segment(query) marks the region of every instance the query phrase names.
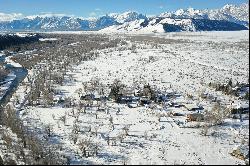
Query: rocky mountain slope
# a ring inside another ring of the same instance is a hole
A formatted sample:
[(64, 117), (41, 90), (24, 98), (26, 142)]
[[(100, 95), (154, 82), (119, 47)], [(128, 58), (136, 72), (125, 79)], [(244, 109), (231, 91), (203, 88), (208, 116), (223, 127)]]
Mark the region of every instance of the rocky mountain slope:
[(70, 31), (82, 30), (89, 31), (97, 30), (108, 31), (122, 31), (126, 32), (131, 31), (156, 32), (183, 31), (207, 31), (216, 30), (220, 31), (231, 30), (244, 30), (249, 28), (249, 18), (248, 20), (249, 9), (248, 4), (242, 4), (238, 6), (234, 5), (225, 5), (222, 9), (208, 10), (198, 10), (191, 8), (185, 9), (180, 9), (174, 12), (169, 12), (163, 13), (158, 16), (150, 17), (131, 11), (120, 14), (114, 13), (109, 14), (93, 19), (86, 19), (69, 16), (45, 15), (29, 16), (18, 20), (15, 14), (15, 19), (12, 20), (9, 14), (7, 21), (2, 12), (0, 16), (0, 31), (21, 31), (25, 30), (30, 31), (53, 31), (57, 30)]

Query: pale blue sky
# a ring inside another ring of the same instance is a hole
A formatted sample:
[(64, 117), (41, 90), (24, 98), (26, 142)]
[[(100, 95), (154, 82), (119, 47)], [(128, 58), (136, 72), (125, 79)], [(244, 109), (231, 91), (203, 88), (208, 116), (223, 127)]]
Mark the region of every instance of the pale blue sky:
[(220, 8), (226, 4), (240, 4), (249, 1), (247, 0), (0, 0), (0, 13), (21, 13), (25, 15), (31, 15), (45, 13), (58, 13), (78, 16), (87, 17), (92, 17), (114, 12), (120, 13), (131, 10), (132, 11), (136, 11), (143, 14), (153, 15), (168, 11), (172, 11), (176, 10), (180, 8), (185, 8), (192, 7), (196, 9), (203, 9), (207, 8), (209, 9), (216, 8)]

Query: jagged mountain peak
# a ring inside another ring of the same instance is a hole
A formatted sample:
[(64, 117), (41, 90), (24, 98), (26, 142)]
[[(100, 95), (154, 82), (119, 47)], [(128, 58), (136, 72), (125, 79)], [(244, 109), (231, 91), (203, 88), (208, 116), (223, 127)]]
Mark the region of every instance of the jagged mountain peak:
[(180, 18), (196, 18), (194, 17), (203, 15), (202, 11), (200, 10), (198, 10), (190, 7), (186, 9), (179, 9), (173, 12), (166, 12), (159, 15), (159, 17), (165, 17)]
[(127, 11), (123, 13), (112, 13), (108, 15), (113, 18), (118, 22), (121, 23), (129, 22), (141, 19), (146, 19), (148, 18), (144, 15), (137, 13), (139, 12), (133, 11)]
[[(9, 21), (2, 22), (0, 17), (0, 30), (65, 30), (98, 30), (112, 26), (114, 27), (122, 25), (121, 27), (125, 27), (130, 30), (135, 29), (131, 27), (136, 27), (137, 30), (143, 28), (150, 26), (158, 26), (159, 29), (164, 23), (160, 21), (166, 18), (170, 18), (168, 24), (173, 24), (180, 23), (184, 24), (192, 22), (189, 20), (187, 23), (187, 19), (214, 20), (222, 20), (231, 22), (248, 27), (249, 27), (249, 20), (248, 16), (249, 11), (249, 7), (247, 3), (239, 5), (232, 5), (228, 4), (219, 9), (210, 10), (208, 9), (203, 10), (199, 10), (192, 8), (182, 9), (172, 12), (166, 12), (159, 15), (158, 16), (148, 17), (135, 11), (127, 11), (123, 13), (112, 13), (104, 15), (98, 18), (90, 19), (75, 17), (71, 15), (46, 13), (44, 14), (29, 16)], [(11, 17), (13, 15), (7, 16), (4, 19)], [(212, 24), (215, 22), (208, 22)], [(17, 17), (15, 14), (13, 17)], [(221, 21), (216, 23), (222, 23)], [(150, 27), (151, 29), (154, 27)], [(222, 24), (226, 25), (225, 23)]]
[(71, 18), (69, 19), (77, 18), (73, 15), (59, 14), (49, 13), (45, 13), (47, 14), (32, 15), (24, 17), (25, 18), (33, 20), (33, 19), (42, 18), (42, 19), (47, 18), (59, 18), (57, 19), (66, 18)]
[(223, 10), (228, 9), (229, 9), (233, 7), (237, 7), (236, 6), (231, 4), (227, 4), (223, 6), (222, 9), (225, 9)]

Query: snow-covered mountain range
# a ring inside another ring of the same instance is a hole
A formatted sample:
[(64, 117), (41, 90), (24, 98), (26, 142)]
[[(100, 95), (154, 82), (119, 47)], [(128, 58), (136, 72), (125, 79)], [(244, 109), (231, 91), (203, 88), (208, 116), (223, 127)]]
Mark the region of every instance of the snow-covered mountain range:
[(169, 12), (163, 13), (160, 15), (161, 17), (180, 18), (188, 18), (201, 19), (220, 20), (224, 20), (240, 24), (248, 26), (249, 18), (249, 5), (246, 3), (244, 3), (238, 6), (234, 5), (230, 5), (228, 4), (221, 8), (222, 9), (206, 10), (198, 10), (191, 8), (185, 9), (187, 10), (180, 9), (174, 12)]
[(174, 12), (169, 12), (163, 13), (157, 16), (149, 17), (146, 16), (133, 11), (126, 12), (121, 14), (115, 13), (108, 14), (94, 19), (86, 19), (62, 15), (45, 15), (29, 16), (21, 18), (22, 14), (13, 14), (13, 19), (11, 14), (0, 13), (0, 31), (21, 31), (25, 30), (30, 31), (41, 31), (68, 30), (72, 31), (77, 30), (84, 30), (88, 31), (99, 30), (106, 32), (115, 32), (119, 31), (126, 32), (130, 31), (135, 32), (135, 31), (146, 32), (159, 32), (182, 31), (195, 31), (226, 30), (244, 30), (249, 28), (249, 5), (245, 3), (238, 6), (234, 5), (226, 5), (220, 9), (208, 10), (198, 10), (191, 8), (185, 9), (180, 9)]

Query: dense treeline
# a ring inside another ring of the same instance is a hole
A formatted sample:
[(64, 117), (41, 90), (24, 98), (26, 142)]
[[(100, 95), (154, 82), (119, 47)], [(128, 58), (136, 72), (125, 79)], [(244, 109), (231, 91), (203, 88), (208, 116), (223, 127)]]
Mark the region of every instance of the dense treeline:
[[(67, 77), (66, 72), (70, 71), (73, 65), (79, 64), (81, 62), (95, 59), (99, 55), (98, 50), (117, 47), (118, 44), (121, 44), (121, 40), (117, 39), (112, 39), (107, 36), (101, 35), (79, 35), (41, 34), (41, 38), (55, 38), (58, 40), (50, 40), (28, 43), (29, 44), (14, 45), (3, 51), (12, 55), (14, 55), (11, 59), (20, 64), (25, 68), (34, 70), (34, 74), (27, 77), (28, 81), (26, 85), (27, 90), (25, 96), (28, 102), (23, 102), (30, 106), (34, 106), (39, 105), (45, 107), (51, 107), (54, 103), (54, 96), (58, 93), (55, 87), (59, 85), (63, 85), (65, 80), (71, 81), (74, 77)], [(10, 134), (4, 130), (0, 131), (0, 135), (4, 136), (0, 139), (4, 140), (5, 152), (9, 152), (15, 154), (17, 160), (12, 160), (7, 156), (2, 156), (3, 162), (5, 164), (15, 164), (19, 163), (32, 164), (42, 164), (49, 165), (51, 164), (64, 165), (70, 162), (66, 156), (60, 153), (63, 147), (62, 144), (51, 145), (50, 142), (53, 137), (53, 134), (51, 126), (46, 126), (46, 128), (41, 128), (43, 135), (40, 137), (35, 135), (35, 133), (28, 127), (24, 125), (17, 115), (14, 106), (18, 104), (22, 105), (22, 101), (16, 100), (2, 109), (4, 111), (0, 112), (0, 127), (3, 126), (10, 128), (13, 133), (15, 133), (18, 139), (15, 144), (14, 144)], [(87, 156), (90, 155), (84, 148), (86, 143), (82, 142), (83, 151)], [(71, 99), (69, 99), (69, 106), (71, 106)], [(9, 163), (8, 161), (13, 161), (13, 163)], [(94, 145), (91, 149), (96, 148)]]
[(39, 41), (40, 35), (36, 34), (32, 35), (28, 35), (24, 37), (23, 37), (16, 35), (11, 34), (7, 34), (5, 35), (0, 35), (0, 50), (10, 47), (10, 46), (23, 44), (30, 43), (34, 42)]
[[(46, 133), (43, 139), (38, 139), (35, 134), (35, 133), (28, 129), (19, 118), (16, 113), (15, 109), (14, 109), (12, 104), (8, 104), (0, 113), (0, 137), (3, 141), (3, 144), (1, 145), (2, 151), (6, 152), (13, 153), (16, 158), (8, 154), (8, 153), (0, 157), (0, 165), (16, 165), (19, 163), (24, 163), (30, 165), (65, 165), (68, 159), (63, 156), (59, 155), (58, 150), (62, 148), (60, 144), (56, 145), (52, 145), (48, 146), (49, 144), (48, 139)], [(16, 139), (12, 137), (14, 136), (7, 130), (2, 129), (3, 125), (10, 129), (14, 134), (15, 132)]]

